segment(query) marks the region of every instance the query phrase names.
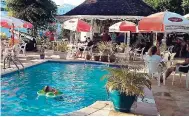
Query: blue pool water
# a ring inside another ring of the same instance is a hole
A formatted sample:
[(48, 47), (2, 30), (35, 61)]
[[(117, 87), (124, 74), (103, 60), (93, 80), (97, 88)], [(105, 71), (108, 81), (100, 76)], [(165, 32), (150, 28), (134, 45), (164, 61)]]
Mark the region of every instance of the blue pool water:
[[(25, 69), (24, 73), (20, 74), (16, 73), (6, 75), (1, 77), (1, 114), (4, 116), (11, 116), (9, 115), (18, 116), (16, 115), (24, 116), (31, 115), (29, 116), (42, 115), (60, 115), (75, 111), (84, 107), (88, 106), (92, 104), (98, 100), (107, 100), (107, 94), (104, 86), (106, 81), (103, 81), (100, 79), (103, 75), (109, 73), (104, 69), (107, 66), (103, 65), (91, 64), (74, 63), (52, 62), (48, 62), (26, 69)], [(51, 86), (63, 92), (63, 100), (58, 99), (48, 98), (44, 96), (38, 96), (36, 92), (40, 90), (47, 85)]]

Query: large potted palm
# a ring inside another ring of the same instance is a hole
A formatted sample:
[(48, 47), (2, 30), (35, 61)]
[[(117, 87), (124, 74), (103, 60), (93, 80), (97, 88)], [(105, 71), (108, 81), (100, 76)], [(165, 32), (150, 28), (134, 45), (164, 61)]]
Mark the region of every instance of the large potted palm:
[(130, 112), (132, 105), (139, 95), (140, 96), (144, 96), (144, 90), (143, 92), (144, 87), (149, 87), (147, 88), (151, 89), (151, 85), (150, 78), (147, 74), (143, 73), (139, 73), (137, 72), (138, 70), (134, 68), (134, 72), (131, 68), (124, 67), (120, 67), (122, 68), (108, 68), (109, 74), (106, 75), (101, 78), (104, 79), (108, 79), (106, 85), (107, 90), (109, 94), (111, 101), (113, 102), (114, 108), (116, 111), (125, 112)]
[(68, 50), (67, 52), (68, 48), (68, 44), (65, 42), (61, 42), (61, 43), (57, 45), (59, 51), (55, 53), (58, 54), (60, 57), (60, 59), (66, 59), (67, 57)]
[(93, 49), (93, 55), (94, 61), (99, 61), (100, 59), (100, 55), (99, 48), (97, 47)]
[(108, 45), (108, 43), (103, 42), (99, 42), (101, 43), (97, 43), (99, 44), (97, 45), (101, 54), (101, 61), (104, 62), (108, 62), (109, 61), (108, 57), (110, 53), (110, 49)]
[(40, 50), (40, 59), (45, 59), (45, 49), (44, 45), (41, 45)]
[(114, 44), (109, 44), (110, 51), (109, 58), (109, 62), (111, 62), (111, 63), (116, 61), (116, 56), (115, 55), (116, 49), (116, 45)]

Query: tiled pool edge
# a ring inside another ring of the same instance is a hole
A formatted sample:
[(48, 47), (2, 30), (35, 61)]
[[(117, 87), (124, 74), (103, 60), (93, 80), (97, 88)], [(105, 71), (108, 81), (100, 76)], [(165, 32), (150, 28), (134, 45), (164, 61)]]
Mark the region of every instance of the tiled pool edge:
[[(45, 59), (47, 60), (38, 61), (40, 62), (33, 63), (29, 65), (24, 66), (24, 68), (20, 68), (20, 71), (30, 67), (31, 67), (47, 62), (63, 62), (67, 63), (65, 62), (76, 63), (86, 63), (84, 62), (89, 63), (93, 63), (101, 65), (107, 65), (108, 67), (108, 65), (112, 67), (116, 66), (120, 66), (121, 65), (116, 65), (113, 63), (108, 63), (99, 61), (95, 61), (81, 60), (68, 60), (54, 59)], [(14, 69), (10, 69), (6, 70), (8, 71), (1, 69), (1, 75), (0, 73), (1, 77), (7, 74), (12, 73), (19, 71), (17, 68), (12, 68)]]
[[(19, 70), (16, 68), (12, 68), (14, 69), (10, 69), (6, 71), (2, 69), (1, 70), (1, 75), (0, 73), (1, 77), (8, 74), (18, 72)], [(27, 68), (29, 68), (40, 64), (50, 61), (48, 60), (44, 60), (42, 61), (41, 61), (34, 63), (24, 66), (24, 68), (20, 68), (20, 71), (26, 69)], [(3, 72), (2, 73), (2, 71), (3, 71)]]

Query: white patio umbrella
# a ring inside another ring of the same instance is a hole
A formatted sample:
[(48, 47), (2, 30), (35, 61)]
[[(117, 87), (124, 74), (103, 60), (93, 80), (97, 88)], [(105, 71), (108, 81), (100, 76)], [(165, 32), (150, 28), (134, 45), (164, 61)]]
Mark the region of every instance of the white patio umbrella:
[(169, 32), (189, 32), (189, 20), (188, 20), (184, 17), (179, 14), (171, 12), (165, 11), (166, 12), (161, 12), (153, 14), (149, 16), (142, 18), (140, 22), (139, 20), (138, 30), (143, 31), (152, 32), (150, 31), (159, 32), (166, 32), (164, 33)]
[(123, 21), (119, 22), (115, 24), (113, 24), (113, 25), (109, 27), (109, 32), (121, 32), (125, 34), (124, 43), (126, 42), (126, 32), (127, 34), (127, 44), (129, 47), (130, 41), (130, 32), (136, 32), (137, 31), (137, 27), (135, 23), (127, 21)]
[(70, 19), (72, 20), (68, 20), (63, 23), (63, 28), (66, 29), (73, 31), (80, 32), (90, 32), (91, 28), (91, 26), (86, 22), (82, 20), (78, 19)]
[[(77, 32), (90, 32), (91, 30), (91, 26), (86, 22), (82, 20), (75, 18), (77, 19), (72, 19), (68, 20), (63, 23), (63, 28), (68, 30), (76, 32), (76, 33), (75, 38), (76, 36), (78, 33)], [(73, 33), (70, 34), (71, 41), (72, 41)]]
[(10, 28), (13, 24), (15, 28), (22, 28), (25, 22), (23, 20), (12, 17), (6, 16), (2, 16), (0, 20), (2, 28), (3, 27), (6, 25), (6, 27), (10, 26)]
[(11, 29), (11, 31), (13, 39), (13, 46), (14, 44), (14, 29), (16, 28), (20, 29), (18, 28), (24, 28), (22, 27), (28, 28), (30, 25), (30, 29), (32, 24), (27, 22), (20, 19), (19, 19), (13, 17), (5, 16), (1, 16), (0, 21), (0, 26), (2, 27)]

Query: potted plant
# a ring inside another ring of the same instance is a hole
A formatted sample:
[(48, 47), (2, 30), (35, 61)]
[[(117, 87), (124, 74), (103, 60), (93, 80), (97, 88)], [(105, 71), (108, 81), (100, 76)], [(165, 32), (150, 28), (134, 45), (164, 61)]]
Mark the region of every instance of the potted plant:
[(68, 51), (67, 53), (68, 47), (66, 42), (62, 42), (57, 46), (59, 51), (58, 54), (60, 57), (60, 59), (66, 59), (67, 57), (67, 55)]
[(110, 45), (109, 46), (110, 49), (109, 62), (111, 62), (111, 63), (116, 61), (116, 56), (115, 55), (116, 49), (116, 45), (112, 44)]
[(111, 63), (116, 61), (116, 58), (115, 53), (111, 53), (109, 57), (110, 64)]
[(92, 57), (90, 53), (88, 51), (86, 55), (86, 60), (91, 60)]
[(94, 61), (99, 61), (100, 59), (100, 55), (98, 53), (94, 53), (93, 55), (94, 59)]
[(45, 47), (42, 45), (41, 44), (40, 51), (40, 59), (44, 59), (45, 57)]
[(108, 62), (108, 56), (110, 52), (110, 47), (109, 49), (108, 43), (102, 42), (101, 43), (97, 43), (99, 44), (97, 45), (101, 54), (101, 61), (104, 62)]
[(121, 53), (124, 53), (125, 51), (126, 46), (127, 48), (127, 44), (123, 43), (119, 44), (121, 45), (117, 45), (118, 47), (117, 48), (118, 50), (117, 51)]
[[(134, 102), (137, 98), (139, 96), (144, 96), (144, 87), (149, 87), (147, 88), (151, 89), (151, 85), (150, 78), (147, 74), (143, 73), (138, 73), (136, 68), (128, 68), (123, 67), (119, 68), (108, 68), (109, 74), (106, 75), (101, 78), (104, 79), (108, 79), (106, 85), (107, 90), (109, 94), (111, 101), (113, 102), (114, 108), (116, 111), (125, 112), (130, 112), (131, 107)], [(132, 70), (130, 69), (134, 69), (134, 71)]]
[(93, 55), (94, 61), (99, 61), (100, 59), (100, 53), (98, 47), (97, 47), (93, 49)]
[(42, 44), (42, 40), (39, 36), (37, 39), (36, 37), (36, 42), (37, 50), (40, 51), (41, 49)]

